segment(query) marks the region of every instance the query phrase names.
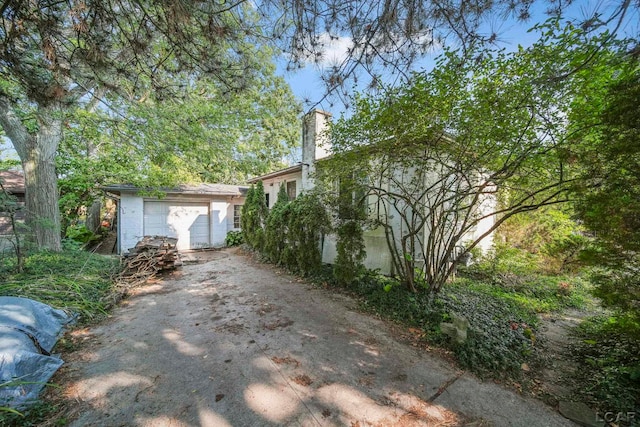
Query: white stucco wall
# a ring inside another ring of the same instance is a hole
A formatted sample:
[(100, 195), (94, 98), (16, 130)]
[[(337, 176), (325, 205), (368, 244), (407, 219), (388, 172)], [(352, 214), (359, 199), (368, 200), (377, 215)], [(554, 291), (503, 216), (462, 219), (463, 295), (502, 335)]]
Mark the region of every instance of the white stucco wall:
[[(363, 236), (365, 245), (366, 256), (363, 262), (364, 266), (369, 269), (376, 270), (383, 274), (391, 274), (392, 268), (392, 263), (383, 229), (376, 230), (369, 230), (365, 231)], [(336, 244), (337, 242), (335, 234), (325, 236), (323, 244), (322, 262), (333, 264), (337, 255)]]

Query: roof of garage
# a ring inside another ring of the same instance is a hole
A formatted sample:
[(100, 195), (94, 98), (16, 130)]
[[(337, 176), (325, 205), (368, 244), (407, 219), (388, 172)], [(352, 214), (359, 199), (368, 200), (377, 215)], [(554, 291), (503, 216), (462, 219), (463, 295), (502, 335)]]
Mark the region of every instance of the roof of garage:
[(219, 184), (213, 184), (205, 183), (196, 185), (181, 185), (171, 188), (164, 187), (160, 188), (141, 188), (128, 184), (120, 184), (101, 187), (105, 190), (116, 194), (123, 193), (132, 193), (158, 191), (168, 194), (212, 195), (233, 196), (241, 196), (245, 195), (249, 187), (237, 185)]

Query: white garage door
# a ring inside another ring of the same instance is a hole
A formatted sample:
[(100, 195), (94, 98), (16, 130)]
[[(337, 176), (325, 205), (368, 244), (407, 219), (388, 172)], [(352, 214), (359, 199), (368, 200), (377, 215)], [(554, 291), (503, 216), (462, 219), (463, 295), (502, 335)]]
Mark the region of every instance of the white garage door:
[(178, 250), (192, 249), (206, 247), (210, 246), (210, 240), (209, 225), (210, 221), (208, 204), (187, 203), (164, 201), (145, 201), (144, 206), (144, 235), (159, 235), (179, 238), (177, 244)]

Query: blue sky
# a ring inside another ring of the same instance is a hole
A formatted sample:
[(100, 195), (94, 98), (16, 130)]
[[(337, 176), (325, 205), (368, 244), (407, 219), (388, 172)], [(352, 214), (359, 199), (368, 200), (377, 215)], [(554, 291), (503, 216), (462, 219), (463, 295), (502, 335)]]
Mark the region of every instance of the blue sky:
[[(320, 102), (316, 107), (333, 113), (335, 118), (346, 112), (344, 106), (339, 102), (320, 101), (324, 93), (324, 87), (321, 78), (321, 69), (316, 65), (310, 63), (304, 68), (295, 72), (285, 72), (286, 61), (282, 60), (278, 65), (278, 70), (284, 77), (291, 87), (293, 92), (301, 102), (308, 100), (313, 104)], [(519, 45), (528, 46), (534, 43), (538, 38), (539, 34), (527, 31), (535, 24), (544, 22), (549, 16), (545, 13), (548, 3), (537, 1), (531, 9), (531, 18), (526, 22), (519, 22), (513, 19), (492, 18), (486, 22), (484, 28), (488, 34), (494, 31), (499, 34), (499, 46), (514, 51)], [(580, 19), (592, 15), (594, 11), (602, 11), (605, 15), (620, 3), (616, 0), (576, 0), (566, 12), (568, 18)], [(638, 34), (638, 11), (634, 10), (632, 14), (626, 16), (626, 24), (621, 31), (633, 34)], [(439, 50), (426, 56), (420, 61), (416, 63), (415, 71), (430, 70), (434, 65), (435, 59), (441, 51)], [(341, 39), (338, 44), (329, 47), (328, 60), (342, 56), (349, 43), (349, 39)], [(355, 91), (362, 91), (366, 88), (356, 86)], [(309, 110), (309, 105), (302, 105), (305, 110)]]

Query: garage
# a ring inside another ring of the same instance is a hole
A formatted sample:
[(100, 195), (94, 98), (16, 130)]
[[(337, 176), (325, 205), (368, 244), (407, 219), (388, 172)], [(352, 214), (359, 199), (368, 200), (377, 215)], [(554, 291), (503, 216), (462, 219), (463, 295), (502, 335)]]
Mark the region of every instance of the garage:
[(196, 249), (210, 246), (210, 231), (209, 227), (210, 221), (209, 204), (163, 201), (144, 201), (144, 235), (160, 235), (178, 238), (177, 246), (179, 250)]
[(202, 183), (195, 185), (182, 185), (172, 188), (160, 188), (155, 190), (164, 193), (162, 198), (148, 196), (151, 189), (144, 189), (128, 184), (120, 184), (103, 187), (109, 197), (117, 201), (118, 208), (116, 222), (118, 231), (116, 245), (118, 253), (126, 253), (132, 248), (145, 236), (161, 235), (178, 238), (177, 246), (179, 250), (188, 250), (224, 246), (227, 233), (232, 230), (239, 231), (241, 207), (245, 200), (247, 186)]

